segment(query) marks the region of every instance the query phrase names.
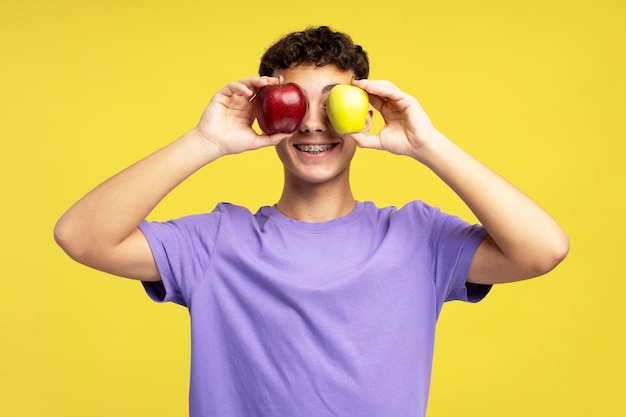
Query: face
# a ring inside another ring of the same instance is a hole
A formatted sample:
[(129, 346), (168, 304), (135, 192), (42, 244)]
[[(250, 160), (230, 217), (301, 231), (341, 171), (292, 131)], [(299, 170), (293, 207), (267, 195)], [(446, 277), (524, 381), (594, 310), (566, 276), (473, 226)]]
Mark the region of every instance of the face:
[[(313, 65), (304, 65), (274, 72), (276, 76), (282, 75), (285, 83), (290, 82), (297, 83), (305, 92), (308, 103), (308, 110), (299, 129), (283, 141), (276, 147), (278, 155), (284, 165), (286, 180), (315, 184), (323, 183), (331, 181), (348, 181), (349, 166), (356, 149), (354, 140), (347, 138), (342, 138), (332, 127), (326, 113), (326, 101), (329, 91), (335, 84), (349, 84), (353, 73), (349, 71), (345, 72), (332, 65), (317, 67)], [(366, 130), (370, 125), (371, 113), (366, 124)]]

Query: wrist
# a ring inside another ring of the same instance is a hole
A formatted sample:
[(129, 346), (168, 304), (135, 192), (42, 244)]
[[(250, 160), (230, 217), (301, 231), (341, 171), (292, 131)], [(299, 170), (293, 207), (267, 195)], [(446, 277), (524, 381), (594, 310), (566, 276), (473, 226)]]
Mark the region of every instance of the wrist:
[(434, 129), (426, 138), (421, 141), (420, 145), (412, 149), (410, 156), (426, 166), (429, 166), (437, 160), (440, 156), (445, 155), (445, 147), (452, 143), (446, 136)]
[(204, 160), (206, 164), (227, 154), (221, 149), (219, 145), (209, 139), (199, 132), (196, 127), (181, 137), (180, 140), (187, 142), (192, 149), (190, 149), (199, 159)]

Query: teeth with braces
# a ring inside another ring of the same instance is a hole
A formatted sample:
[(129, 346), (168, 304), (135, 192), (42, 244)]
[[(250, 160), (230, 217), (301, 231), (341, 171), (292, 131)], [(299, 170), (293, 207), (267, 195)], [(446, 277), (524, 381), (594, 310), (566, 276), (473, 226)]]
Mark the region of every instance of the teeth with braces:
[(298, 150), (314, 154), (317, 154), (330, 149), (336, 145), (333, 144), (330, 144), (326, 145), (295, 145)]

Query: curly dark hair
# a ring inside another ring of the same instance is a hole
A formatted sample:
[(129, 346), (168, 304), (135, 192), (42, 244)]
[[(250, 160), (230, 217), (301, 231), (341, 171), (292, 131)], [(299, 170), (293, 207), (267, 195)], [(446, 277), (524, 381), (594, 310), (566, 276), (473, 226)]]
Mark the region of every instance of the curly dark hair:
[(355, 45), (349, 35), (333, 30), (327, 26), (310, 27), (303, 31), (291, 33), (283, 37), (267, 49), (261, 59), (259, 70), (260, 76), (272, 76), (276, 70), (289, 68), (293, 65), (305, 64), (313, 64), (319, 66), (334, 65), (343, 71), (353, 70), (356, 79), (364, 79), (368, 77), (369, 71), (369, 62), (367, 54), (360, 45)]

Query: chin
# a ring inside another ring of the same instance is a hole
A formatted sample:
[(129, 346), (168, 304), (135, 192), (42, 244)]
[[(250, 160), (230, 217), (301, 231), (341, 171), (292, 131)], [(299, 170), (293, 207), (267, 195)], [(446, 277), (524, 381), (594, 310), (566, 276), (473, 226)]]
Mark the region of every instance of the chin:
[(330, 186), (348, 184), (349, 180), (349, 170), (347, 169), (340, 172), (297, 172), (285, 170), (285, 183), (296, 184), (300, 187), (304, 187), (308, 186), (315, 187), (325, 185)]

